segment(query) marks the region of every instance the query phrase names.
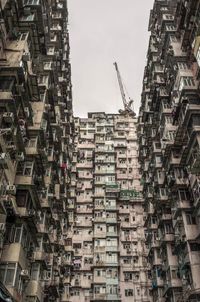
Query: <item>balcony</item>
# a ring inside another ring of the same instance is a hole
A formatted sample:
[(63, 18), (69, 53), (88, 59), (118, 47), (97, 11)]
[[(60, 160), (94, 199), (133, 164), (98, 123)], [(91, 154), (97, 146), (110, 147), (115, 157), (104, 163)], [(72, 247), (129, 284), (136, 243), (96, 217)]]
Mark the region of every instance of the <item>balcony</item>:
[(172, 208), (173, 218), (174, 219), (175, 219), (181, 214), (182, 210), (187, 210), (191, 209), (191, 204), (190, 200), (179, 200), (174, 203), (174, 207)]
[(190, 301), (190, 298), (192, 302), (192, 299), (199, 299), (200, 295), (200, 291), (199, 287), (195, 288), (193, 285), (188, 284), (184, 286), (183, 290), (183, 294), (185, 298), (186, 301)]
[(105, 238), (107, 234), (106, 231), (101, 231), (103, 232), (97, 231), (95, 229), (94, 233), (94, 237), (97, 238)]
[(45, 234), (49, 233), (49, 230), (47, 224), (41, 223), (37, 223), (37, 229), (39, 233), (45, 233)]
[(27, 258), (24, 250), (21, 244), (19, 243), (12, 243), (4, 245), (4, 250), (3, 248), (1, 260), (3, 262), (18, 262), (22, 269), (26, 270), (28, 266)]
[(92, 162), (90, 163), (86, 162), (82, 163), (78, 162), (80, 163), (77, 163), (76, 168), (79, 169), (92, 169), (93, 167), (93, 163)]
[(162, 102), (161, 109), (161, 114), (167, 115), (165, 114), (169, 115), (172, 114), (172, 109), (168, 103), (164, 102)]
[(4, 208), (5, 208), (7, 215), (19, 215), (18, 207), (17, 205), (15, 196), (9, 195), (1, 195), (0, 199)]
[(172, 233), (162, 233), (161, 236), (160, 241), (163, 242), (173, 242), (175, 238), (174, 234)]
[(28, 161), (26, 162), (19, 162), (18, 165), (17, 170), (17, 174), (15, 178), (15, 184), (18, 185), (23, 185), (28, 186), (26, 185), (33, 186), (34, 184), (34, 180), (35, 176), (33, 171), (34, 169), (34, 162)]
[(41, 282), (40, 282), (36, 280), (30, 280), (28, 283), (27, 287), (26, 289), (30, 297), (31, 296), (37, 297), (38, 301), (42, 301), (44, 297), (43, 296), (43, 290)]
[(34, 254), (34, 260), (37, 261), (42, 261), (47, 265), (48, 258), (49, 260), (48, 254), (43, 251), (35, 251)]
[(112, 205), (106, 204), (105, 207), (106, 210), (109, 211), (117, 211), (117, 206), (116, 205)]
[(106, 234), (107, 237), (118, 237), (118, 232), (116, 231), (107, 231)]
[(192, 174), (196, 174), (200, 173), (200, 150), (198, 150), (193, 158), (193, 160), (190, 167), (190, 171)]
[(167, 282), (164, 286), (164, 297), (168, 292), (168, 291), (174, 288), (174, 289), (177, 288), (182, 288), (182, 281), (179, 279), (173, 279), (169, 281), (167, 281)]
[(93, 265), (99, 267), (104, 267), (106, 264), (106, 262), (102, 260), (96, 260), (96, 262), (95, 260)]
[(133, 257), (134, 256), (138, 256), (138, 252), (135, 250), (134, 250), (130, 247), (131, 248), (126, 248), (126, 249), (122, 247), (120, 247), (120, 256), (124, 256), (122, 257), (127, 256), (129, 256)]
[(173, 165), (179, 165), (181, 160), (181, 158), (180, 153), (176, 153), (172, 152), (170, 159), (170, 164)]
[(106, 301), (107, 296), (106, 296), (105, 292), (104, 294), (94, 294), (93, 299), (91, 300), (98, 301)]
[(107, 251), (105, 252), (118, 252), (119, 250), (118, 251), (118, 246), (106, 246), (105, 250)]
[(159, 218), (159, 223), (163, 223), (169, 221), (171, 221), (172, 217), (172, 215), (168, 213), (162, 213), (160, 217)]
[(149, 244), (149, 246), (150, 250), (154, 248), (158, 248), (160, 246), (160, 242), (158, 238), (156, 239), (152, 239)]
[(97, 246), (99, 245), (95, 246), (95, 253), (104, 253), (106, 250), (106, 246), (105, 245), (103, 246)]
[(93, 279), (93, 283), (98, 283), (96, 284), (101, 283), (106, 283), (106, 276), (98, 276), (94, 275)]
[(184, 226), (185, 224), (185, 230), (186, 240), (193, 241), (193, 240), (195, 241), (198, 236), (199, 238), (199, 230), (198, 225), (194, 224), (188, 225), (185, 221)]
[(119, 184), (117, 183), (112, 182), (114, 183), (109, 182), (111, 183), (107, 183), (105, 184), (106, 186), (106, 193), (119, 192), (120, 190)]
[(112, 301), (110, 302), (117, 301), (121, 301), (121, 297), (119, 295), (115, 294), (107, 294), (106, 302), (107, 301)]
[(117, 222), (117, 217), (106, 217), (106, 223), (109, 224), (116, 224)]

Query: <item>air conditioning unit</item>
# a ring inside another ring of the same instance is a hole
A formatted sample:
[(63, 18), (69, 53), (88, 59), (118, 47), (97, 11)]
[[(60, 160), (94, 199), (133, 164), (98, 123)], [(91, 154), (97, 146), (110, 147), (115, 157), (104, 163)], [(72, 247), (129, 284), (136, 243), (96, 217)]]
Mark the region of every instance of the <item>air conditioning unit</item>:
[(16, 155), (16, 160), (19, 161), (24, 161), (25, 157), (24, 159), (24, 153), (22, 152), (17, 152)]
[(30, 53), (24, 53), (22, 56), (22, 60), (26, 62), (30, 61), (31, 60)]
[(29, 118), (30, 115), (30, 111), (28, 107), (26, 107), (25, 106), (24, 111), (26, 118)]
[(29, 7), (24, 7), (24, 15), (26, 16), (31, 14), (31, 8)]
[(3, 114), (3, 118), (6, 123), (13, 123), (14, 121), (14, 116), (12, 112), (8, 112)]
[(45, 109), (50, 110), (51, 109), (51, 105), (49, 104), (45, 104)]
[(35, 216), (36, 213), (34, 209), (30, 209), (28, 212), (29, 216)]
[(29, 271), (27, 270), (22, 270), (20, 275), (21, 275), (22, 278), (29, 278)]
[(37, 180), (41, 182), (43, 180), (43, 176), (42, 175), (38, 175), (37, 178)]
[(9, 194), (16, 195), (16, 186), (14, 185), (8, 185), (6, 188), (7, 193)]
[(2, 165), (6, 164), (7, 154), (5, 153), (0, 153), (0, 164)]

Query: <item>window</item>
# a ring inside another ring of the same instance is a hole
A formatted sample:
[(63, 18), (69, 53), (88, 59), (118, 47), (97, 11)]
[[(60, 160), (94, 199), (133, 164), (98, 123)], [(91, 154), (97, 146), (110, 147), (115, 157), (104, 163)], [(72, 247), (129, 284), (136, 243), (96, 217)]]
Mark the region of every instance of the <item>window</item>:
[(168, 234), (172, 234), (173, 233), (173, 229), (171, 224), (165, 224), (164, 229), (165, 227), (165, 233)]
[(195, 82), (192, 76), (188, 76), (184, 77), (181, 77), (181, 79), (179, 85), (179, 91), (181, 91), (185, 86), (189, 86), (190, 87), (195, 86)]
[(125, 289), (125, 296), (128, 297), (133, 296), (133, 289)]
[(75, 296), (79, 296), (80, 295), (80, 291), (78, 290), (74, 290), (73, 295)]
[(187, 63), (183, 62), (178, 62), (178, 69), (183, 70), (189, 69), (188, 68), (188, 67)]
[(178, 191), (179, 197), (179, 199), (183, 201), (188, 200), (189, 200), (190, 196), (188, 191), (184, 190), (180, 190)]
[(15, 243), (19, 243), (21, 241), (22, 231), (22, 226), (15, 226), (17, 227), (12, 227), (10, 234), (10, 242)]
[(9, 238), (10, 242), (15, 243), (19, 243), (25, 248), (29, 249), (30, 245), (30, 236), (27, 232), (27, 231), (23, 225), (18, 225), (16, 226), (12, 226), (11, 230), (10, 228)]
[(25, 5), (39, 5), (39, 0), (27, 0), (25, 3)]
[(33, 263), (31, 269), (31, 280), (39, 280), (40, 276), (40, 264), (38, 263)]
[(162, 156), (157, 156), (156, 155), (155, 160), (157, 164), (161, 164), (162, 162)]
[(126, 264), (131, 264), (131, 258), (125, 258), (124, 260), (123, 258), (123, 263)]
[(190, 243), (190, 247), (191, 251), (200, 251), (200, 244), (198, 243)]
[(37, 138), (38, 137), (29, 139), (27, 146), (27, 147), (32, 148), (36, 147), (37, 143)]
[(19, 277), (21, 269), (19, 267), (17, 263), (9, 263), (5, 264), (1, 264), (0, 267), (0, 281), (4, 284), (9, 286), (13, 286), (18, 287), (18, 285), (20, 277)]
[(100, 294), (100, 287), (95, 286), (94, 289), (95, 294)]
[(101, 270), (97, 270), (96, 272), (96, 276), (100, 277), (102, 272)]
[(128, 272), (124, 273), (124, 279), (125, 281), (129, 281), (133, 279), (133, 274)]
[(173, 42), (177, 42), (178, 41), (175, 35), (170, 35), (170, 41)]
[(166, 25), (166, 30), (169, 31), (175, 31), (176, 29), (174, 25)]
[(21, 161), (18, 165), (17, 170), (17, 175), (31, 176), (33, 173), (33, 167), (34, 163), (30, 161), (28, 161), (21, 163)]
[(166, 116), (165, 119), (166, 124), (172, 124), (173, 120), (173, 118), (169, 116)]
[(166, 196), (167, 194), (167, 192), (165, 188), (160, 188), (160, 195), (162, 196)]
[(196, 224), (196, 220), (194, 216), (191, 215), (193, 214), (186, 214), (186, 220), (188, 225), (191, 225)]
[(107, 288), (107, 293), (112, 295), (113, 293), (114, 295), (118, 294), (118, 286), (116, 285), (108, 285)]
[(175, 140), (174, 139), (175, 133), (175, 131), (168, 131), (167, 134), (167, 138), (171, 141)]
[(51, 69), (52, 62), (44, 62), (44, 69), (46, 70)]

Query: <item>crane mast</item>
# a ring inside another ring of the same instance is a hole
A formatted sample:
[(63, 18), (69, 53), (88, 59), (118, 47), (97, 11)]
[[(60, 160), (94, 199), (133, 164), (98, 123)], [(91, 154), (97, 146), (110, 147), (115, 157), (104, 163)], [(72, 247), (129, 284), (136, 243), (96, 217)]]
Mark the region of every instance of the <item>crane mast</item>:
[(124, 107), (124, 110), (120, 110), (118, 111), (122, 114), (130, 114), (135, 116), (135, 113), (132, 108), (133, 100), (132, 101), (129, 97), (129, 101), (126, 100), (126, 95), (124, 90), (124, 86), (123, 85), (122, 80), (118, 67), (117, 62), (114, 62), (115, 70), (116, 68), (117, 77), (120, 89), (122, 99)]

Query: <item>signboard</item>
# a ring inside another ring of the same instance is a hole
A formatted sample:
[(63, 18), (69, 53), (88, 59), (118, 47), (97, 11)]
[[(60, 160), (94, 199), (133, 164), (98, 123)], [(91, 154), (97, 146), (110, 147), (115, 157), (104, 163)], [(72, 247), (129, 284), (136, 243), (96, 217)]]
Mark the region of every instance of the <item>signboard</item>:
[(120, 198), (132, 198), (141, 197), (141, 193), (136, 191), (137, 190), (121, 190), (120, 193)]
[(119, 192), (120, 188), (118, 184), (116, 183), (106, 183), (106, 192)]

